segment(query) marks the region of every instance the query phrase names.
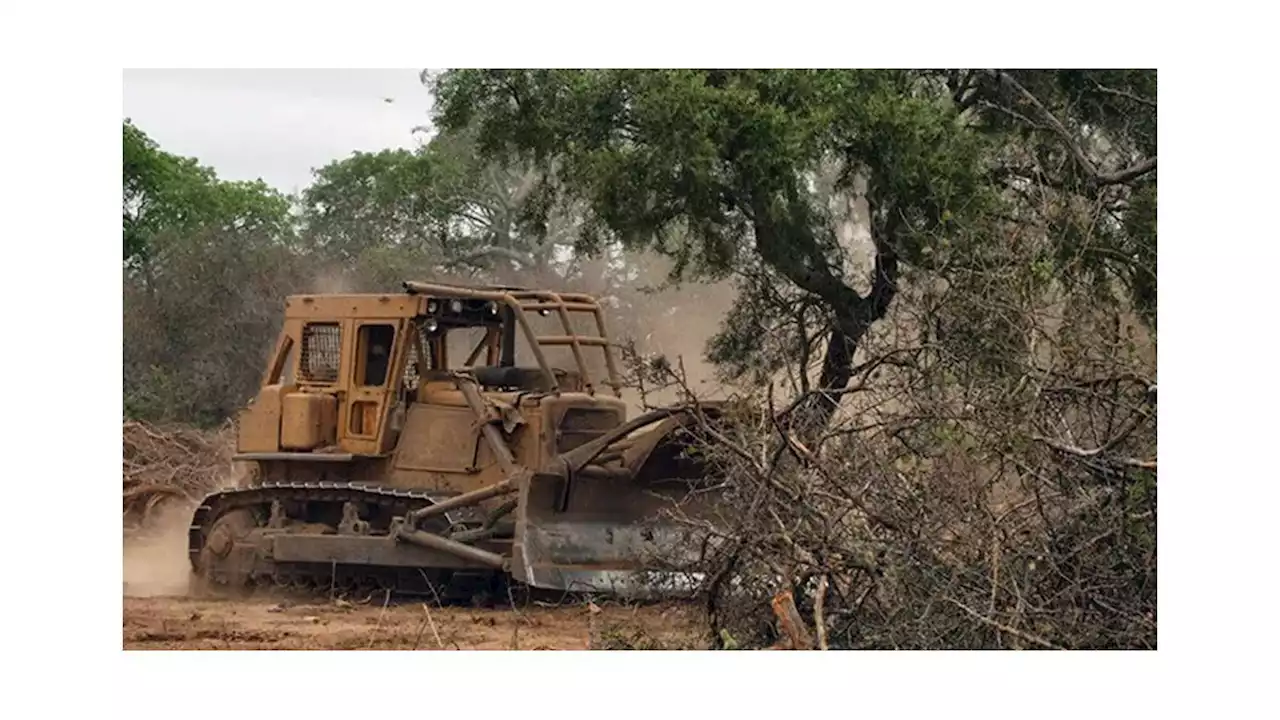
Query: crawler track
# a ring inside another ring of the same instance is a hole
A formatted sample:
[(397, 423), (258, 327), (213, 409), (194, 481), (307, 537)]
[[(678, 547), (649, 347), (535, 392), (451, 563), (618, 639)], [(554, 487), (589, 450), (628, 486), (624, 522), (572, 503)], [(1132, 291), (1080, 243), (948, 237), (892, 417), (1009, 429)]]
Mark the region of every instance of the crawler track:
[[(202, 594), (244, 594), (259, 586), (356, 594), (386, 590), (399, 594), (427, 594), (454, 601), (490, 597), (505, 590), (506, 575), (491, 571), (453, 571), (381, 566), (274, 562), (264, 550), (270, 535), (293, 532), (387, 536), (392, 519), (447, 498), (447, 494), (337, 481), (311, 482), (267, 482), (243, 488), (232, 488), (210, 494), (195, 512), (188, 533), (188, 556)], [(460, 508), (431, 519), (430, 531), (445, 534), (476, 528), (483, 524), (483, 515), (475, 508)], [(355, 518), (343, 512), (346, 506), (356, 510)]]

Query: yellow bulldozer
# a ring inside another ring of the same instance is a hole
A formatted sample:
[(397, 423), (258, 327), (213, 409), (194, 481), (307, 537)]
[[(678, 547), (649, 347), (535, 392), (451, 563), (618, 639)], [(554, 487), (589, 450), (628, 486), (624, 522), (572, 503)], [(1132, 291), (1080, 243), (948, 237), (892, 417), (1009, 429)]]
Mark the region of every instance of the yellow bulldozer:
[(685, 592), (692, 578), (678, 570), (696, 559), (699, 543), (687, 518), (703, 515), (716, 494), (715, 464), (690, 448), (694, 426), (718, 415), (715, 404), (650, 410), (628, 421), (615, 353), (599, 301), (585, 294), (507, 287), (405, 282), (401, 293), (292, 295), (285, 300), (283, 327), (268, 360), (259, 392), (240, 415), (236, 459), (251, 468), (246, 480), (205, 497), (190, 522), (188, 549), (194, 577), (202, 590), (243, 590), (264, 585), (326, 588), (332, 591), (488, 592), (512, 579), (526, 587), (640, 597)]

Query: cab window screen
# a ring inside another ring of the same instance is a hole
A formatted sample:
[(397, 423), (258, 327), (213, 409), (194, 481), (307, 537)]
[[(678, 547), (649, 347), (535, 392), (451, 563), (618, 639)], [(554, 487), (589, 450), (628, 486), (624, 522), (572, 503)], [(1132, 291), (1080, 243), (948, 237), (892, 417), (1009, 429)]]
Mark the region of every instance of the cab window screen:
[(340, 326), (335, 323), (311, 323), (304, 326), (302, 334), (301, 367), (300, 374), (305, 381), (323, 383), (337, 382), (339, 369), (341, 338)]

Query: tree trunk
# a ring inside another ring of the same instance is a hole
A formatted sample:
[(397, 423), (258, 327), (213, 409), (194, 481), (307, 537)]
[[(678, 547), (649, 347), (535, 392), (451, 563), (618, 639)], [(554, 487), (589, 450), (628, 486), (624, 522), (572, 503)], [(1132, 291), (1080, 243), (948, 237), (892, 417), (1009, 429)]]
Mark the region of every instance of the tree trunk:
[(765, 202), (756, 202), (754, 227), (761, 258), (801, 288), (819, 297), (832, 316), (829, 326), (831, 335), (825, 354), (817, 388), (793, 411), (787, 423), (789, 429), (805, 442), (816, 442), (830, 422), (851, 379), (855, 353), (870, 328), (885, 315), (897, 291), (898, 261), (894, 239), (897, 225), (889, 208), (881, 206), (872, 221), (872, 238), (876, 250), (871, 291), (865, 296), (846, 284), (836, 268), (827, 263), (803, 210), (795, 210), (781, 223), (771, 215)]

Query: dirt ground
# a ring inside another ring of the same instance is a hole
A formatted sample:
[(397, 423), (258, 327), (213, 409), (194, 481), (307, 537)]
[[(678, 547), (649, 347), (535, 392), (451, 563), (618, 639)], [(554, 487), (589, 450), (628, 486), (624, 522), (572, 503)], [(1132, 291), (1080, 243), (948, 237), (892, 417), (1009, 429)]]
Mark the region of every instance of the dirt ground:
[(416, 602), (394, 602), (384, 608), (379, 600), (362, 606), (319, 599), (216, 601), (164, 596), (124, 597), (123, 644), (125, 650), (367, 650), (494, 650), (675, 649), (693, 647), (693, 627), (684, 608), (669, 606), (628, 607), (604, 605), (594, 611), (586, 605), (483, 609), (459, 607), (434, 607)]
[(559, 604), (527, 603), (515, 607), (477, 608), (433, 604), (379, 596), (351, 600), (322, 596), (268, 594), (245, 600), (198, 599), (186, 595), (189, 574), (181, 532), (167, 532), (149, 539), (125, 538), (123, 644), (125, 650), (249, 650), (272, 649), (307, 650), (472, 650), (695, 649), (701, 647), (695, 609), (681, 604), (633, 605), (612, 602)]

